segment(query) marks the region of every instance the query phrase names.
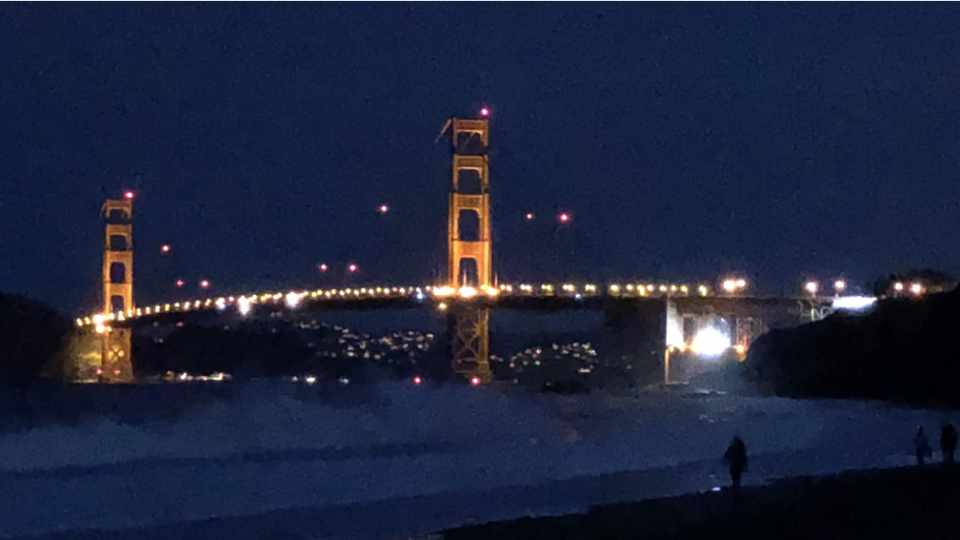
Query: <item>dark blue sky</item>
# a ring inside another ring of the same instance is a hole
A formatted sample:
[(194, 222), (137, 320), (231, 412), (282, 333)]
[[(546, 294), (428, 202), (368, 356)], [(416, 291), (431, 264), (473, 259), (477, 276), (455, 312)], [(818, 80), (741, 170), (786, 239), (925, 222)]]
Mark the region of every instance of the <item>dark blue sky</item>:
[[(765, 290), (778, 292), (810, 274), (827, 278), (841, 272), (861, 282), (896, 269), (923, 266), (960, 270), (955, 234), (960, 224), (960, 10), (954, 5), (504, 5), (61, 5), (0, 6), (0, 290), (29, 294), (68, 311), (97, 304), (102, 231), (97, 212), (102, 196), (130, 185), (138, 190), (135, 228), (137, 296), (141, 303), (173, 297), (173, 280), (209, 277), (221, 292), (323, 283), (314, 265), (358, 262), (367, 281), (426, 281), (444, 269), (449, 148), (433, 141), (446, 116), (471, 114), (484, 102), (494, 109), (491, 157), (496, 269), (505, 280), (566, 275), (711, 279), (727, 269), (745, 271)], [(546, 223), (525, 227), (520, 214), (532, 209), (545, 221), (560, 207), (575, 212), (575, 226), (558, 234)], [(381, 199), (394, 207), (385, 219), (373, 213)], [(174, 256), (160, 257), (162, 242), (173, 244)]]

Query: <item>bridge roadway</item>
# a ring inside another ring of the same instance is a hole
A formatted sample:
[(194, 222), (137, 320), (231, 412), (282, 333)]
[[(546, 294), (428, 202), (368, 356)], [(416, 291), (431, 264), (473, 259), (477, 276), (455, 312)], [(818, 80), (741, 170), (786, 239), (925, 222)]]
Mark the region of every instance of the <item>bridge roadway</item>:
[(522, 285), (503, 284), (486, 290), (463, 287), (459, 289), (432, 286), (368, 287), (267, 292), (244, 295), (190, 299), (139, 307), (133, 310), (105, 315), (98, 314), (77, 318), (76, 325), (82, 330), (106, 331), (108, 327), (135, 328), (155, 323), (202, 319), (212, 317), (284, 312), (317, 312), (343, 310), (419, 309), (428, 308), (442, 311), (459, 304), (502, 309), (548, 312), (562, 310), (608, 310), (632, 304), (670, 303), (679, 313), (702, 315), (756, 316), (765, 312), (778, 313), (791, 312), (801, 316), (814, 310), (821, 311), (831, 303), (827, 297), (777, 297), (715, 294), (702, 287), (692, 295), (684, 285), (671, 290), (669, 286), (640, 285), (625, 287), (619, 284), (599, 285), (566, 283), (558, 286), (554, 284)]

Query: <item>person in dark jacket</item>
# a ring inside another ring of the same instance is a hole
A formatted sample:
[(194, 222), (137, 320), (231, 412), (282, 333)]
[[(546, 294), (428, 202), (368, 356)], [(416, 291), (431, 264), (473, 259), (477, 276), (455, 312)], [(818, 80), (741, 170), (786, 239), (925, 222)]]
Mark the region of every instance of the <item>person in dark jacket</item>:
[(741, 477), (743, 472), (747, 470), (747, 450), (744, 441), (738, 436), (734, 436), (724, 455), (724, 458), (728, 465), (733, 488), (738, 489), (741, 484)]
[(942, 457), (944, 464), (953, 464), (957, 443), (958, 435), (956, 430), (952, 424), (947, 422), (942, 425), (940, 440), (940, 445), (942, 453)]

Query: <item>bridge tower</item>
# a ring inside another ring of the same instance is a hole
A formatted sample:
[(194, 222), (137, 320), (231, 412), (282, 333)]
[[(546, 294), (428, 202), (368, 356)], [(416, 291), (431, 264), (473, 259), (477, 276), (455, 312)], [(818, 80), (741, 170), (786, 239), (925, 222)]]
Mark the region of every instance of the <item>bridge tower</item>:
[[(104, 251), (102, 275), (102, 284), (103, 312), (105, 316), (118, 313), (129, 313), (134, 309), (133, 288), (133, 261), (134, 255), (132, 233), (133, 207), (132, 193), (127, 192), (122, 199), (107, 199), (102, 206), (102, 214), (105, 221)], [(107, 326), (101, 336), (101, 363), (99, 371), (101, 379), (110, 382), (133, 382), (132, 362), (132, 330), (128, 328), (118, 328)]]
[[(491, 219), (490, 210), (488, 149), (489, 143), (489, 120), (485, 118), (473, 119), (453, 118), (451, 122), (452, 148), (452, 179), (449, 198), (448, 235), (448, 280), (451, 287), (470, 285), (481, 289), (493, 286)], [(491, 380), (489, 361), (489, 307), (455, 304), (450, 309), (449, 321), (451, 340), (453, 372), (467, 379), (485, 383)], [(464, 234), (465, 222), (471, 217), (475, 219), (476, 228), (472, 237)]]
[[(489, 185), (489, 165), (487, 151), (489, 140), (489, 123), (487, 119), (467, 119), (453, 118), (452, 123), (453, 156), (452, 161), (452, 181), (449, 203), (448, 239), (449, 253), (448, 275), (452, 286), (460, 286), (468, 278), (463, 263), (471, 260), (475, 265), (475, 282), (469, 284), (479, 287), (492, 286), (492, 250)], [(475, 238), (464, 238), (461, 232), (461, 220), (465, 213), (472, 213), (477, 218), (477, 229)], [(465, 173), (474, 176), (471, 180), (464, 177)]]

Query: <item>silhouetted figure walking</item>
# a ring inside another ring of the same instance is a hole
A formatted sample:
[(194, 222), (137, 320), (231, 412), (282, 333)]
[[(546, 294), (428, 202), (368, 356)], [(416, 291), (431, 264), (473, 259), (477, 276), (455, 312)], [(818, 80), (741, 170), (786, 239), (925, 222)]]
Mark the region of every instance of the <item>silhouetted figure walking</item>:
[(741, 475), (747, 468), (747, 451), (745, 443), (739, 436), (735, 436), (732, 440), (725, 453), (724, 458), (728, 465), (733, 488), (738, 489), (741, 484)]
[(954, 456), (957, 444), (958, 435), (956, 430), (952, 424), (947, 422), (942, 425), (940, 440), (940, 445), (942, 452), (942, 459), (945, 464), (954, 464)]
[(929, 457), (932, 453), (927, 437), (922, 426), (918, 426), (917, 431), (914, 437), (914, 443), (916, 459), (919, 466), (923, 466), (927, 457)]

